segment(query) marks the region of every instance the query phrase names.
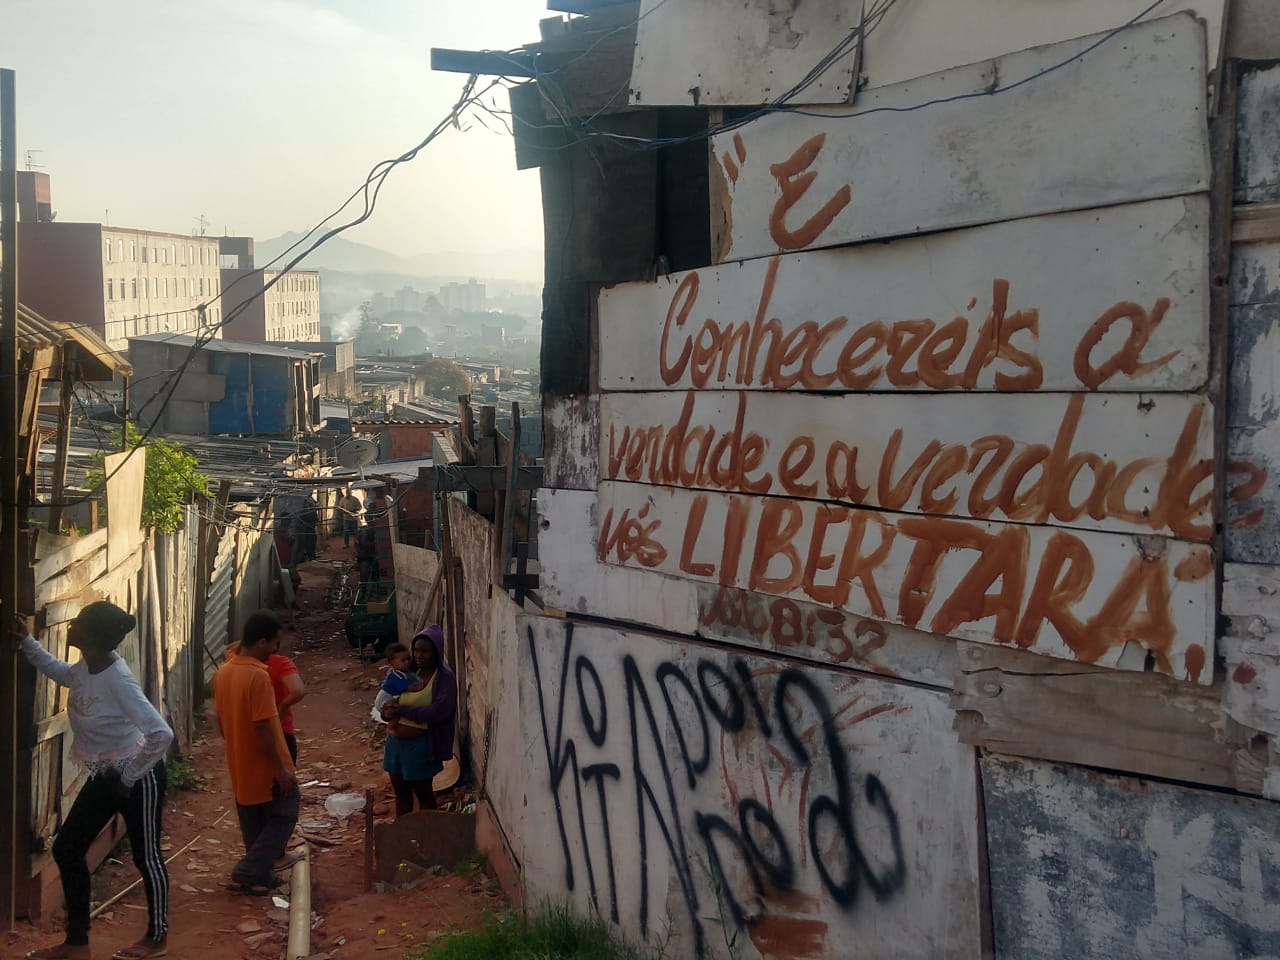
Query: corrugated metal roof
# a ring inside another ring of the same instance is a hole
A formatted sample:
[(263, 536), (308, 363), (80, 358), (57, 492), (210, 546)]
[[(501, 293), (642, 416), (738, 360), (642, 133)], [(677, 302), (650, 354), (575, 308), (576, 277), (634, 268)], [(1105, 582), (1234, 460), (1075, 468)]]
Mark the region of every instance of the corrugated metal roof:
[(353, 428), (378, 428), (385, 425), (430, 426), (449, 426), (457, 421), (423, 414), (423, 416), (416, 418), (389, 418), (383, 419), (357, 418), (352, 420)]
[(130, 337), (130, 343), (137, 341), (156, 343), (164, 343), (189, 347), (198, 346), (202, 349), (212, 352), (273, 356), (291, 359), (311, 359), (322, 351), (312, 353), (276, 346), (266, 342), (254, 341), (238, 341), (214, 338), (201, 343), (198, 338), (190, 335), (171, 333), (161, 333)]
[[(116, 372), (126, 376), (132, 375), (132, 367), (122, 355), (111, 349), (101, 337), (90, 329), (49, 320), (33, 310), (20, 303), (18, 309), (18, 332), (19, 342), (28, 348), (49, 346), (61, 347), (69, 343), (75, 344), (83, 354), (81, 375), (87, 379), (111, 379), (112, 374)], [(85, 370), (85, 360), (96, 361), (102, 367), (102, 371)]]

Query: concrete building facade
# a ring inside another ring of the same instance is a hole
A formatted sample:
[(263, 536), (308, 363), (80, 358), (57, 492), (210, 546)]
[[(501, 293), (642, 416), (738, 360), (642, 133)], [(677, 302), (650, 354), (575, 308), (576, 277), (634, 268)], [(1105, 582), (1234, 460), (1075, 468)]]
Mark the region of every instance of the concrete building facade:
[(486, 285), (475, 280), (469, 280), (465, 282), (449, 282), (439, 288), (438, 299), (445, 310), (469, 313), (483, 312), (486, 304)]
[(298, 341), (315, 342), (320, 340), (320, 277), (318, 271), (291, 270), (286, 275), (284, 271), (255, 267), (252, 237), (225, 237), (220, 240), (221, 276), (229, 319), (225, 329), (227, 338), (245, 341)]
[(89, 223), (54, 222), (48, 175), (26, 170), (20, 174), (19, 270), (24, 301), (42, 315), (86, 327), (101, 335), (113, 349), (125, 349), (129, 337), (157, 333), (197, 333), (220, 324), (225, 306), (218, 298), (221, 289), (217, 239)]

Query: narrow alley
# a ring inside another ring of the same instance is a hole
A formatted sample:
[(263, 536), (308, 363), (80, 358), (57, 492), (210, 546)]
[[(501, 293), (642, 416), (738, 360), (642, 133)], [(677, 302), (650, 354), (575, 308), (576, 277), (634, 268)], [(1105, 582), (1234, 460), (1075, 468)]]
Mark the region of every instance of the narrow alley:
[[(375, 822), (391, 820), (391, 795), (368, 710), (385, 671), (385, 661), (362, 660), (344, 638), (343, 610), (325, 610), (325, 596), (338, 572), (350, 569), (350, 553), (336, 536), (322, 544), (319, 558), (298, 567), (302, 580), (296, 610), (278, 610), (287, 627), (281, 652), (295, 661), (307, 687), (307, 697), (295, 708), (303, 805), (293, 844), (308, 843), (311, 857), (312, 957), (348, 960), (395, 957), (448, 931), (467, 928), (506, 909), (507, 901), (476, 859), (453, 872), (414, 871), (402, 890), (364, 892), (365, 818), (362, 811), (338, 820), (325, 810), (326, 797), (373, 789)], [(194, 957), (213, 947), (218, 958), (239, 956), (261, 960), (285, 956), (289, 925), (288, 883), (273, 896), (254, 897), (230, 892), (223, 887), (242, 849), (223, 752), (209, 700), (189, 757), (184, 758), (192, 776), (177, 789), (172, 779), (166, 805), (164, 851), (169, 858), (171, 909), (169, 956)], [(145, 896), (138, 885), (94, 919), (94, 956), (102, 956), (134, 940), (145, 917)], [(124, 841), (94, 875), (94, 909), (138, 881)], [(38, 926), (22, 925), (4, 937), (6, 954), (19, 955), (61, 934), (60, 910)], [(474, 791), (461, 784), (439, 795), (442, 810), (455, 810), (474, 801)]]

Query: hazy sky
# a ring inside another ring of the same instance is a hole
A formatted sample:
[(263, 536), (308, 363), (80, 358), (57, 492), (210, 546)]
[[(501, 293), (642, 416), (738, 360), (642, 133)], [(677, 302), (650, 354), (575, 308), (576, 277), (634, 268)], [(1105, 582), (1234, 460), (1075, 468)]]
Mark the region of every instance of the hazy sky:
[[(308, 229), (345, 199), (378, 160), (403, 152), (423, 137), (455, 102), (466, 77), (430, 70), (430, 47), (504, 49), (536, 40), (546, 0), (35, 0), (3, 0), (0, 65), (17, 70), (19, 163), (28, 149), (39, 149), (36, 162), (51, 177), (54, 207), (60, 220), (108, 220), (116, 225), (189, 233), (203, 213), (214, 235), (227, 231), (266, 239), (289, 230)], [(512, 140), (469, 121), (462, 132), (452, 130), (390, 176), (371, 220), (344, 235), (406, 255), (432, 251), (542, 246), (538, 171), (515, 171)], [(508, 97), (499, 89), (491, 97), (505, 111)]]

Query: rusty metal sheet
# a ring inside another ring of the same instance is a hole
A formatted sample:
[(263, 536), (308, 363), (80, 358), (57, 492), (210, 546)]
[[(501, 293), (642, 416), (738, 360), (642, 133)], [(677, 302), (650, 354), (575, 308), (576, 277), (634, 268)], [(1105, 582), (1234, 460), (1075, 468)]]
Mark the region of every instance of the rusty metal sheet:
[(1032, 390), (1192, 390), (1204, 383), (1208, 364), (1208, 205), (1205, 196), (1188, 196), (1021, 220), (917, 238), (716, 266), (606, 289), (599, 296), (600, 384), (601, 390), (722, 389), (831, 391)]
[(1212, 682), (1214, 619), (1214, 556), (1208, 546), (1163, 538), (889, 513), (785, 498), (714, 493), (605, 481), (600, 487), (597, 558), (604, 563), (816, 603), (933, 633), (980, 642), (1010, 644), (1042, 654), (1122, 669), (1151, 670), (1200, 683)]
[(754, 258), (782, 251), (835, 245), (1201, 191), (1209, 186), (1204, 29), (1186, 14), (1134, 26), (1089, 51), (1097, 38), (1071, 40), (863, 93), (852, 109), (810, 107), (810, 116), (777, 111), (712, 140), (713, 231), (720, 239), (716, 260)]
[(798, 91), (788, 102), (799, 104), (849, 103), (853, 98), (859, 63), (858, 29), (862, 21), (863, 0), (808, 0), (802, 3), (744, 3), (739, 0), (699, 0), (695, 3), (641, 0), (628, 100), (632, 106), (716, 106), (755, 105), (775, 101), (802, 83), (808, 73), (843, 41), (843, 54), (811, 84)]
[(601, 397), (600, 478), (706, 490), (787, 496), (916, 513), (1173, 536), (1207, 542), (1213, 537), (1212, 498), (1207, 496), (1213, 461), (1213, 408), (1197, 395), (1033, 394), (1011, 401), (985, 394), (823, 396), (716, 391), (614, 394)]
[(1280, 904), (1275, 885), (1275, 865), (1280, 862), (1280, 806), (1267, 802), (1193, 790), (1135, 778), (1106, 776), (1078, 768), (984, 756), (981, 760), (996, 957), (1023, 960), (1109, 960), (1120, 957), (1199, 958), (1265, 957), (1280, 954)]

